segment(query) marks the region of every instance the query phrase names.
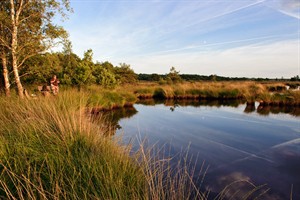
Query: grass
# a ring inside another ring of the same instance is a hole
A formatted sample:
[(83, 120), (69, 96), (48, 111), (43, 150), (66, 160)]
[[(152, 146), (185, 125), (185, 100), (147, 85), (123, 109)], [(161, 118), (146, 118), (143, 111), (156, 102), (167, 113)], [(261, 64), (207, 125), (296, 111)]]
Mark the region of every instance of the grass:
[[(158, 156), (163, 149), (148, 148), (142, 143), (139, 152), (131, 153), (130, 146), (121, 146), (117, 140), (113, 140), (107, 132), (114, 130), (101, 124), (92, 123), (91, 115), (87, 111), (86, 106), (106, 106), (110, 108), (114, 105), (125, 105), (127, 101), (136, 101), (130, 91), (109, 91), (105, 90), (99, 91), (93, 87), (86, 91), (69, 90), (61, 92), (58, 96), (46, 98), (40, 97), (36, 99), (22, 100), (13, 97), (9, 98), (0, 97), (0, 199), (204, 199), (208, 199), (209, 191), (203, 190), (194, 184), (198, 177), (202, 183), (206, 169), (197, 172), (185, 153), (179, 156), (183, 158), (175, 166), (171, 163), (172, 158), (166, 157), (161, 158)], [(250, 184), (249, 194), (263, 189)], [(172, 91), (172, 87), (167, 87), (163, 90), (168, 91), (167, 96)], [(227, 187), (220, 194), (219, 199), (226, 194)], [(186, 89), (183, 84), (182, 89)]]
[(50, 99), (27, 101), (21, 101), (17, 99), (1, 99), (0, 124), (0, 195), (0, 199), (55, 199), (143, 199), (146, 193), (146, 180), (141, 169), (133, 159), (129, 157), (129, 150), (120, 146), (108, 137), (103, 136), (104, 130), (90, 122), (85, 115), (85, 106), (87, 99), (83, 99), (78, 95), (62, 94), (54, 100)]
[[(130, 85), (131, 84), (119, 86), (116, 89), (110, 90), (97, 86), (86, 86), (83, 92), (87, 96), (89, 96), (88, 107), (96, 112), (129, 106), (131, 106), (139, 99), (155, 99), (202, 100), (242, 100), (246, 101), (250, 104), (252, 104), (256, 101), (266, 105), (295, 106), (300, 106), (300, 91), (295, 89), (300, 83), (266, 82), (243, 81), (237, 82), (238, 81), (216, 82), (207, 81), (205, 82), (184, 82), (176, 84), (163, 85), (153, 82), (139, 82), (138, 84)], [(290, 86), (292, 90), (286, 90), (286, 86)]]
[[(170, 168), (170, 159), (159, 159), (147, 150), (142, 150), (132, 154), (129, 146), (122, 146), (106, 134), (105, 126), (94, 123), (85, 109), (91, 97), (82, 91), (68, 90), (55, 97), (47, 98), (42, 97), (30, 100), (21, 100), (17, 98), (6, 98), (0, 97), (0, 106), (4, 109), (0, 109), (0, 199), (191, 199), (189, 198), (199, 199), (201, 193), (192, 184), (191, 175), (188, 170), (188, 164), (184, 167)], [(175, 172), (177, 176), (172, 176)]]
[(87, 107), (91, 109), (93, 109), (97, 111), (108, 110), (125, 107), (132, 107), (132, 105), (136, 102), (137, 98), (135, 95), (129, 92), (123, 91), (112, 91), (104, 89), (98, 89), (100, 88), (96, 89), (88, 90), (89, 91), (84, 94), (89, 97), (87, 103)]
[(203, 99), (212, 100), (230, 100), (234, 99), (236, 100), (241, 99), (246, 101), (250, 103), (254, 103), (256, 101), (263, 102), (267, 104), (295, 106), (300, 106), (300, 91), (286, 90), (285, 85), (292, 85), (288, 83), (261, 83), (250, 81), (244, 81), (242, 82), (194, 82), (192, 83), (186, 82), (178, 84), (168, 85), (162, 85), (151, 83), (141, 83), (137, 86), (132, 86), (126, 87), (126, 90), (133, 93), (140, 99), (154, 98), (159, 99), (186, 99), (205, 100)]

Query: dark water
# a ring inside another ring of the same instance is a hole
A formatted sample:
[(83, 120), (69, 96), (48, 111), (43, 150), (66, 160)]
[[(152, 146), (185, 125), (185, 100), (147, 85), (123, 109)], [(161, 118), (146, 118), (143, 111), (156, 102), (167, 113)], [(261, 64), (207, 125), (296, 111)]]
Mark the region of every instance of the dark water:
[[(258, 185), (266, 184), (265, 188), (271, 188), (261, 199), (289, 199), (292, 191), (293, 199), (300, 199), (300, 125), (299, 108), (257, 107), (248, 107), (240, 102), (220, 102), (216, 101), (198, 102), (162, 102), (158, 103), (151, 101), (147, 101), (142, 104), (135, 104), (133, 108), (111, 113), (114, 124), (118, 126), (117, 135), (123, 134), (125, 144), (133, 139), (134, 150), (138, 148), (138, 142), (146, 138), (150, 146), (154, 144), (158, 146), (168, 145), (167, 156), (176, 156), (183, 149), (189, 148), (189, 155), (194, 155), (196, 166), (196, 170), (200, 170), (203, 163), (208, 169), (201, 187), (210, 190), (212, 197), (227, 185), (237, 180), (246, 180)], [(234, 184), (234, 189), (244, 190), (244, 182)]]

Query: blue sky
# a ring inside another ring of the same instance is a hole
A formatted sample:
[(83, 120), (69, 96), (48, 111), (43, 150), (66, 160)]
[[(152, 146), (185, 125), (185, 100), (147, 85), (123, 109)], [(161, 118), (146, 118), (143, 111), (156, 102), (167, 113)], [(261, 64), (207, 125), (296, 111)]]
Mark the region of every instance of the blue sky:
[(75, 53), (82, 56), (84, 51), (91, 48), (94, 53), (94, 60), (100, 62), (109, 61), (116, 65), (124, 62), (131, 65), (136, 73), (167, 73), (172, 65), (182, 73), (207, 75), (214, 74), (235, 77), (284, 77), (289, 78), (299, 74), (300, 66), (299, 60), (300, 50), (300, 0), (294, 0), (153, 0), (71, 0), (71, 5), (75, 11), (70, 15), (68, 20), (62, 23), (69, 33)]

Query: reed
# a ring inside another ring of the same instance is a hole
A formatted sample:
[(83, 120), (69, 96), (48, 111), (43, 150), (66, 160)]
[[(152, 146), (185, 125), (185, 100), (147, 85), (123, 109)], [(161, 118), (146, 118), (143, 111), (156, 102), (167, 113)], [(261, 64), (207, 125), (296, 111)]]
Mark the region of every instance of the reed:
[(266, 104), (271, 104), (285, 106), (283, 105), (292, 106), (300, 106), (300, 91), (286, 90), (285, 83), (261, 83), (252, 81), (236, 82), (232, 82), (185, 82), (176, 84), (166, 85), (161, 85), (153, 83), (144, 83), (137, 85), (126, 87), (127, 91), (132, 92), (140, 99), (154, 98), (161, 99), (199, 99), (197, 100), (206, 99), (213, 100), (218, 99), (218, 100), (241, 99), (246, 101), (250, 104), (254, 104), (255, 101), (263, 102)]
[[(139, 151), (132, 153), (130, 146), (121, 146), (118, 140), (112, 138), (107, 132), (107, 127), (92, 120), (90, 113), (86, 113), (86, 106), (89, 105), (92, 94), (86, 91), (78, 91), (70, 89), (61, 93), (57, 96), (52, 96), (48, 98), (40, 97), (36, 99), (22, 100), (14, 97), (8, 98), (0, 97), (0, 199), (138, 199), (209, 199), (209, 192), (195, 184), (199, 180), (202, 184), (207, 169), (196, 171), (187, 153), (183, 152), (177, 164), (172, 162), (172, 157), (160, 157), (163, 148), (148, 147), (142, 143)], [(120, 98), (113, 96), (109, 96), (109, 99)]]
[(22, 101), (18, 99), (0, 99), (0, 106), (4, 109), (0, 109), (0, 199), (143, 199), (146, 194), (146, 180), (141, 169), (129, 155), (129, 149), (120, 146), (110, 138), (103, 136), (104, 131), (102, 127), (91, 123), (84, 110), (88, 99), (79, 94), (62, 94), (58, 97), (53, 98)]

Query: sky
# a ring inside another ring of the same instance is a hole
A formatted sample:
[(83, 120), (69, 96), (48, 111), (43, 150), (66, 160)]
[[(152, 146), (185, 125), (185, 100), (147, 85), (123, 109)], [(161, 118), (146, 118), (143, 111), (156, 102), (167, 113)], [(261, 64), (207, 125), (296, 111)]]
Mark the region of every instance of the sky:
[(82, 57), (85, 50), (92, 49), (94, 54), (94, 61), (103, 62), (108, 61), (115, 65), (122, 63), (130, 64), (131, 68), (137, 73), (156, 73), (163, 74), (168, 73), (172, 65), (183, 74), (215, 75), (234, 77), (248, 77), (289, 78), (300, 74), (300, 0), (70, 0), (74, 11), (69, 15), (69, 19), (60, 23), (69, 33), (74, 53)]

